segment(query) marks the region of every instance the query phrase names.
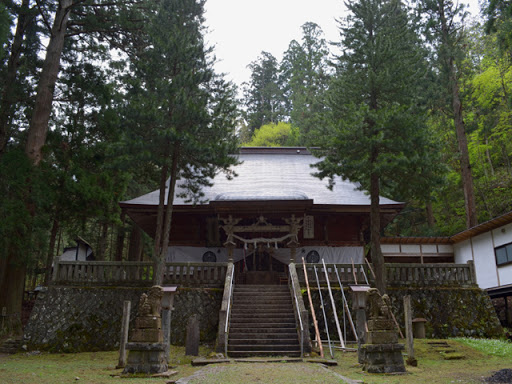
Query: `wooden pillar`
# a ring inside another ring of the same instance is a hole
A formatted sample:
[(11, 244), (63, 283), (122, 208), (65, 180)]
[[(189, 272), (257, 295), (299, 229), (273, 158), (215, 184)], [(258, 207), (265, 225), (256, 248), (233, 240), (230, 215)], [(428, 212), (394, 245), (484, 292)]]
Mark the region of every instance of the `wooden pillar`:
[(290, 248), (290, 263), (295, 263), (296, 254), (296, 250), (299, 245), (298, 241), (292, 240), (286, 245)]
[(233, 252), (236, 245), (235, 243), (231, 242), (228, 242), (224, 243), (224, 245), (228, 250), (228, 263), (233, 263)]

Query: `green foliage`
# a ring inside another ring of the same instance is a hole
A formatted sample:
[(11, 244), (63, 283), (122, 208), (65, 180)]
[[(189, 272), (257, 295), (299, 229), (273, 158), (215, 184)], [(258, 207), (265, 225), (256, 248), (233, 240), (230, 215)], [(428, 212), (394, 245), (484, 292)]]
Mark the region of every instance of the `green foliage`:
[(503, 340), (493, 339), (487, 339), (465, 338), (456, 338), (454, 339), (481, 352), (487, 355), (507, 358), (512, 359), (512, 345), (508, 342)]
[(293, 125), (299, 128), (302, 144), (309, 141), (315, 146), (315, 138), (308, 134), (320, 126), (325, 125), (325, 117), (327, 113), (325, 96), (330, 78), (330, 72), (327, 61), (329, 50), (321, 29), (317, 24), (309, 22), (302, 26), (303, 35), (301, 44), (294, 40), (289, 44), (289, 49), (285, 52), (281, 66), (281, 71), (284, 82), (285, 99), (287, 103), (288, 113)]
[(509, 56), (512, 49), (512, 6), (509, 1), (501, 0), (490, 0), (483, 5), (483, 13), (486, 18), (486, 22), (485, 29), (488, 34), (493, 34), (497, 39), (498, 46), (503, 54)]
[(138, 161), (150, 162), (161, 170), (169, 165), (173, 152), (179, 151), (179, 171), (187, 183), (184, 187), (187, 195), (191, 200), (200, 201), (202, 197), (201, 186), (208, 184), (211, 177), (221, 169), (231, 177), (229, 167), (235, 162), (228, 153), (234, 153), (237, 143), (234, 130), (238, 115), (234, 87), (214, 73), (209, 48), (205, 47), (203, 35), (203, 2), (174, 0), (155, 4), (150, 14), (143, 38), (134, 44), (130, 65), (136, 76), (125, 78), (128, 89), (128, 101), (124, 114), (126, 125), (129, 129), (126, 144)]
[[(48, 170), (33, 168), (24, 153), (18, 150), (14, 150), (5, 154), (0, 160), (0, 192), (2, 196), (0, 200), (0, 215), (2, 219), (0, 223), (0, 258), (6, 258), (10, 255), (14, 255), (17, 263), (32, 266), (36, 261), (35, 255), (39, 252), (44, 252), (47, 243), (46, 230), (48, 226), (47, 205), (53, 196), (53, 192), (46, 183)], [(40, 210), (40, 214), (36, 216), (31, 215), (34, 210)]]
[(9, 39), (9, 35), (12, 19), (11, 21), (11, 16), (8, 11), (6, 5), (0, 2), (0, 63), (5, 59), (6, 53), (6, 47)]
[(252, 72), (250, 83), (245, 85), (244, 94), (244, 102), (246, 109), (246, 119), (248, 123), (249, 132), (253, 133), (255, 129), (269, 123), (276, 123), (283, 120), (285, 113), (282, 81), (279, 76), (279, 70), (276, 58), (271, 54), (267, 52), (262, 52), (260, 57), (248, 65)]
[(420, 81), (424, 68), (417, 39), (408, 23), (407, 11), (394, 1), (365, 0), (348, 4), (351, 13), (342, 29), (344, 54), (338, 59), (337, 75), (329, 91), (329, 105), (332, 110), (332, 123), (329, 129), (316, 131), (318, 137), (323, 139), (321, 153), (326, 156), (325, 160), (318, 164), (320, 171), (318, 175), (323, 177), (337, 174), (354, 181), (359, 181), (364, 189), (370, 189), (370, 175), (375, 174), (380, 178), (381, 189), (388, 192), (400, 192), (405, 197), (407, 187), (414, 186), (414, 193), (419, 195), (426, 190), (425, 186), (435, 167), (435, 153), (429, 155), (431, 147), (424, 124), (424, 112), (418, 106)]
[(294, 146), (298, 145), (299, 135), (299, 131), (289, 123), (280, 122), (276, 124), (267, 124), (258, 129), (256, 129), (250, 142), (245, 143), (244, 146), (278, 147), (285, 146)]

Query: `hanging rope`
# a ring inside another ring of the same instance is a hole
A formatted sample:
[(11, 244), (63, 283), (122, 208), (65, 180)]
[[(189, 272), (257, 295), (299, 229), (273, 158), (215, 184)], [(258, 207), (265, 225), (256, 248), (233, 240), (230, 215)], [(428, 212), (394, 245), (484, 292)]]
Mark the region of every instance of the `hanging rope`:
[(247, 244), (252, 244), (256, 245), (258, 243), (265, 243), (268, 245), (271, 243), (275, 243), (276, 247), (278, 242), (281, 242), (289, 238), (291, 238), (295, 237), (295, 240), (299, 241), (298, 240), (296, 235), (290, 234), (283, 236), (279, 238), (256, 238), (246, 239), (239, 236), (235, 234), (232, 234), (232, 237), (237, 239), (244, 243), (244, 248), (245, 248)]

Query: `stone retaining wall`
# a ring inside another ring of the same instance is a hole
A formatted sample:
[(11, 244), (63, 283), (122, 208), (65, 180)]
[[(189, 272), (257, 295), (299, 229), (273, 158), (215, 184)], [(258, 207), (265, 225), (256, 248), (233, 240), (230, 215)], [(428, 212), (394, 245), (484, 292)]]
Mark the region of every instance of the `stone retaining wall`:
[[(426, 319), (426, 338), (442, 338), (462, 336), (485, 337), (493, 338), (503, 336), (503, 331), (489, 296), (479, 288), (388, 288), (388, 293), (392, 302), (394, 314), (403, 332), (405, 331), (403, 306), (403, 297), (407, 294), (411, 295), (411, 302), (413, 317), (421, 317)], [(338, 339), (332, 307), (327, 289), (322, 289), (322, 293), (326, 311), (330, 336), (334, 339)], [(322, 339), (327, 339), (318, 290), (314, 289), (312, 293), (316, 316), (319, 323)], [(341, 304), (341, 293), (339, 289), (332, 289), (340, 324), (343, 331), (343, 310)], [(352, 313), (351, 294), (346, 287), (345, 294)], [(309, 304), (307, 293), (303, 291), (304, 303), (309, 311)], [(315, 334), (311, 317), (310, 320), (310, 331), (313, 338)], [(350, 331), (350, 326), (347, 319), (346, 328)], [(349, 339), (353, 339), (352, 335)]]
[[(48, 350), (54, 352), (69, 352), (111, 350), (119, 348), (121, 323), (124, 300), (130, 300), (132, 304), (130, 330), (133, 325), (133, 321), (136, 315), (139, 297), (147, 288), (125, 288), (103, 287), (88, 288), (80, 287), (58, 287), (54, 286), (39, 294), (24, 333), (25, 342), (30, 349)], [(218, 321), (218, 314), (222, 297), (222, 289), (194, 289), (184, 288), (178, 289), (174, 302), (174, 308), (171, 319), (171, 343), (176, 344), (183, 344), (185, 339), (185, 331), (188, 318), (194, 314), (198, 314), (202, 342), (213, 342), (216, 336)]]
[[(131, 320), (135, 319), (139, 297), (147, 288), (81, 287), (60, 287), (55, 286), (39, 294), (28, 324), (25, 329), (25, 342), (29, 348), (57, 352), (67, 352), (113, 350), (119, 347), (123, 300), (130, 300), (132, 304)], [(443, 338), (456, 336), (501, 337), (503, 332), (490, 299), (484, 291), (476, 288), (426, 288), (422, 289), (388, 288), (396, 317), (403, 330), (403, 295), (411, 294), (413, 316), (427, 318), (426, 335), (430, 338)], [(214, 342), (216, 337), (223, 289), (209, 289), (179, 288), (175, 297), (171, 323), (171, 344), (184, 344), (187, 320), (196, 313), (200, 322), (200, 342)], [(337, 339), (335, 323), (328, 293), (324, 288), (323, 293), (331, 337)], [(323, 339), (325, 339), (323, 316), (321, 312), (318, 291), (313, 290), (312, 295)], [(341, 293), (339, 289), (333, 291), (339, 317), (342, 323)], [(304, 303), (309, 311), (307, 293), (303, 290)], [(310, 335), (314, 337), (313, 323), (310, 318)], [(346, 291), (346, 296), (351, 307), (351, 294)], [(347, 321), (347, 329), (351, 328)]]

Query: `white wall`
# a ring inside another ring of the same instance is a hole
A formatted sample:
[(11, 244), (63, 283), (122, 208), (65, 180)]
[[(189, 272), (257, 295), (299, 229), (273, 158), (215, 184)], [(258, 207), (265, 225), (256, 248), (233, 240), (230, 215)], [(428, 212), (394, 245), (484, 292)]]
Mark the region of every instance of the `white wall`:
[[(305, 257), (311, 250), (315, 250), (319, 253), (321, 261), (323, 258), (326, 263), (331, 263), (352, 264), (350, 263), (360, 264), (364, 263), (363, 251), (363, 247), (325, 247), (319, 246), (317, 247), (301, 247), (296, 249), (296, 263), (302, 263), (302, 257)], [(210, 251), (214, 252), (217, 257), (217, 262), (227, 262), (228, 256), (227, 249), (220, 247), (211, 247), (213, 248), (199, 247), (173, 246), (168, 248), (167, 262), (202, 262), (202, 257), (205, 252)], [(288, 264), (290, 260), (290, 249), (286, 248), (279, 248), (274, 250), (273, 256), (283, 263)], [(244, 258), (244, 249), (235, 249), (233, 253), (233, 258), (236, 263)], [(245, 255), (249, 254), (248, 250)]]
[[(507, 244), (512, 242), (512, 223), (511, 223), (500, 228), (493, 230), (494, 244), (496, 248), (502, 245)], [(512, 284), (512, 265), (507, 265), (498, 268), (499, 281), (501, 286)]]
[(498, 267), (496, 264), (495, 253), (494, 249), (499, 246), (512, 242), (512, 223), (506, 225), (463, 241), (454, 245), (455, 263), (465, 263), (469, 260), (474, 260), (478, 286), (483, 289), (497, 287), (512, 284), (512, 265)]

